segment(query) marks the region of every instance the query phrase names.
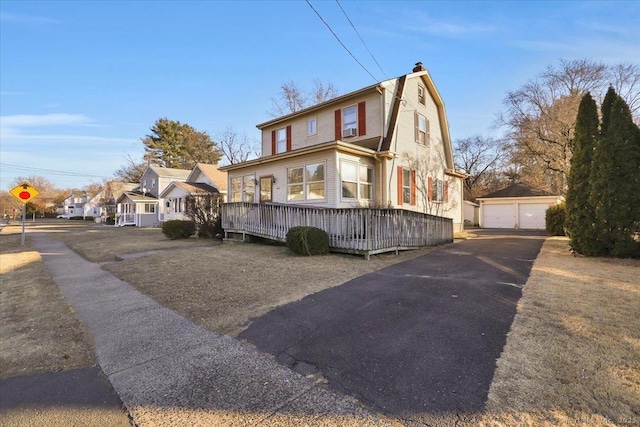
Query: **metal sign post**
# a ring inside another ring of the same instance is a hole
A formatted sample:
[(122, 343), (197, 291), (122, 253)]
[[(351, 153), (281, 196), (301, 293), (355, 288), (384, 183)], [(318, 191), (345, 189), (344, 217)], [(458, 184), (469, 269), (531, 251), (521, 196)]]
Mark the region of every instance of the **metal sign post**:
[(23, 203), (22, 216), (22, 232), (21, 245), (24, 246), (25, 244), (25, 234), (26, 212), (26, 204), (40, 193), (36, 189), (29, 184), (25, 182), (8, 191), (21, 202)]

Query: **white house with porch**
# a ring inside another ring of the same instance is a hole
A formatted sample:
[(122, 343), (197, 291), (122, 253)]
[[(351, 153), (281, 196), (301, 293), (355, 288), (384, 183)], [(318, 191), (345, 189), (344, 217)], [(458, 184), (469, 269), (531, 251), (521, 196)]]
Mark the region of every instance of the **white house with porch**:
[[(384, 219), (399, 225), (399, 215), (416, 221), (411, 227), (418, 227), (418, 217), (428, 215), (448, 219), (451, 238), (454, 230), (463, 229), (462, 179), (467, 175), (455, 170), (448, 124), (443, 101), (430, 75), (420, 62), (411, 73), (381, 82), (279, 118), (257, 125), (262, 132), (262, 156), (257, 159), (222, 167), (229, 175), (229, 204), (223, 207), (223, 225), (225, 229), (282, 240), (282, 230), (295, 223), (289, 222), (280, 231), (266, 230), (264, 218), (282, 214), (282, 221), (296, 209), (302, 214), (302, 208), (308, 208), (318, 213), (322, 210), (333, 209), (382, 208), (394, 219)], [(262, 211), (255, 218), (256, 223), (247, 230), (246, 219), (251, 209)], [(245, 202), (245, 207), (232, 205)], [(396, 246), (407, 246), (398, 241)], [(251, 204), (260, 205), (252, 209)]]
[(164, 219), (160, 207), (163, 202), (159, 196), (169, 184), (175, 181), (185, 182), (192, 170), (164, 168), (155, 166), (149, 166), (142, 175), (139, 187), (132, 191), (126, 191), (121, 194), (117, 200), (116, 226), (125, 226), (129, 225), (142, 227), (158, 226)]

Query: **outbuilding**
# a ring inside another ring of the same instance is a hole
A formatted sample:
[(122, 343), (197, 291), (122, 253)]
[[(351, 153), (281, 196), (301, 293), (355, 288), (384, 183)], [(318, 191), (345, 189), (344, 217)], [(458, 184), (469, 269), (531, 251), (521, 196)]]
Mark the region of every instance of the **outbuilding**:
[(525, 184), (517, 183), (503, 189), (476, 199), (480, 206), (480, 227), (485, 228), (504, 228), (527, 229), (545, 229), (545, 215), (549, 206), (561, 203), (565, 198), (560, 195), (555, 195)]

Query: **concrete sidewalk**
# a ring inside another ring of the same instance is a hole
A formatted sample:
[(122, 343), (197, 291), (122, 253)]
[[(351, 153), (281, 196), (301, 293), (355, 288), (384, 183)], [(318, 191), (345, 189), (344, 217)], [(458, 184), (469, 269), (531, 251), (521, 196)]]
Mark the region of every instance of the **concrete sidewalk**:
[(373, 426), (400, 425), (394, 421), (362, 409), (355, 400), (335, 394), (228, 336), (221, 336), (198, 326), (139, 292), (129, 285), (71, 251), (63, 244), (42, 233), (33, 233), (31, 237), (53, 279), (90, 333), (95, 343), (98, 363), (118, 394), (136, 425), (148, 426), (202, 425), (241, 426), (250, 425), (269, 426), (274, 425)]

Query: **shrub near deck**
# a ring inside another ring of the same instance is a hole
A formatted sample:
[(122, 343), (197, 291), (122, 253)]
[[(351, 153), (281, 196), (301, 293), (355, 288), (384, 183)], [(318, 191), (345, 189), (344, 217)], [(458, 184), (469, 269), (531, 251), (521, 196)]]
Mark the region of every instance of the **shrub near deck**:
[(304, 255), (308, 256), (315, 255), (321, 255), (329, 253), (329, 239), (327, 233), (319, 228), (300, 226), (298, 227), (293, 227), (287, 232), (286, 239), (287, 247), (293, 252), (299, 255)]

